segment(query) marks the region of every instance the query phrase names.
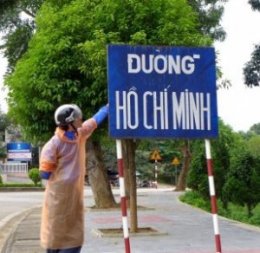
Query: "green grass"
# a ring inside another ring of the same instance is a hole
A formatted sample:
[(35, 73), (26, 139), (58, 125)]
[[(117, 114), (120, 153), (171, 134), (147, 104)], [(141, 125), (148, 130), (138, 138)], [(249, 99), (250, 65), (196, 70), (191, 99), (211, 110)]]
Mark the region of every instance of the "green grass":
[[(253, 225), (258, 226), (260, 226), (260, 202), (253, 210), (253, 215), (250, 217), (248, 217), (247, 211), (246, 207), (237, 205), (229, 202), (228, 209), (224, 209), (223, 206), (222, 202), (218, 200), (218, 214), (221, 216), (234, 220)], [(204, 199), (196, 192), (190, 191), (191, 192), (186, 192), (184, 195), (180, 196), (180, 200), (185, 203), (195, 206), (204, 210), (210, 212), (211, 208), (210, 206), (210, 202)]]
[(26, 187), (24, 188), (29, 187), (42, 187), (42, 184), (37, 184), (36, 186), (32, 183), (6, 183), (4, 184), (0, 184), (0, 188), (5, 188), (18, 187), (22, 187), (20, 188)]

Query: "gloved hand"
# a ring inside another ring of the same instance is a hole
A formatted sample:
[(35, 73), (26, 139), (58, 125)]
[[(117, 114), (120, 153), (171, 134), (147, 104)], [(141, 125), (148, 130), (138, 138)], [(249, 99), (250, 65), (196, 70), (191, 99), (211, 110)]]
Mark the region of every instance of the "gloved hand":
[(53, 172), (41, 171), (40, 172), (40, 177), (43, 179), (48, 180), (50, 177), (52, 173)]
[(100, 125), (103, 121), (108, 115), (108, 111), (109, 107), (108, 104), (100, 108), (98, 112), (93, 116), (93, 119), (96, 121), (97, 125)]

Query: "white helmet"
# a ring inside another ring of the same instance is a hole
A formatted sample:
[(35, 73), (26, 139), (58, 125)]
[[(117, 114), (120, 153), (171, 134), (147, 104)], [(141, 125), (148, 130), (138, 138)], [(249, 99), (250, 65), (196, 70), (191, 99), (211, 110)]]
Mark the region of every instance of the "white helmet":
[(55, 122), (57, 126), (66, 126), (70, 124), (79, 118), (82, 119), (82, 112), (80, 108), (77, 105), (73, 104), (64, 104), (57, 108), (54, 115)]

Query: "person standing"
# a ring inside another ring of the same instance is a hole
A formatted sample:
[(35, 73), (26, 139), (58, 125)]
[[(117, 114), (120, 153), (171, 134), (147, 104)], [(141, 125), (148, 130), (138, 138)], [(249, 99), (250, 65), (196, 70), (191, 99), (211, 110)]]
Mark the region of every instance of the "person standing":
[(77, 105), (71, 104), (65, 104), (57, 108), (54, 116), (57, 127), (54, 135), (44, 146), (41, 152), (40, 159), (40, 172), (41, 178), (47, 180), (42, 211), (41, 228), (40, 236), (41, 240), (41, 244), (47, 253), (79, 253), (84, 242), (84, 205), (83, 201), (84, 195), (85, 163), (85, 144), (87, 140), (98, 126), (108, 116), (108, 105), (103, 107), (91, 118), (83, 122), (81, 109)]

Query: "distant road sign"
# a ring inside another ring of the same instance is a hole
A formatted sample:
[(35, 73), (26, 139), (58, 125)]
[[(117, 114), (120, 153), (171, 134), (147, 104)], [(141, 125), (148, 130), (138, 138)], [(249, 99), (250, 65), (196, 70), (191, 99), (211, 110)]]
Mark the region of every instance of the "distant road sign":
[(18, 142), (14, 142), (10, 143), (7, 143), (7, 160), (10, 161), (31, 161), (32, 157), (31, 149), (31, 145), (30, 143)]
[(154, 150), (151, 155), (150, 158), (150, 160), (155, 161), (161, 161), (162, 159), (160, 155), (158, 150)]
[(109, 127), (111, 136), (117, 138), (160, 138), (164, 137), (183, 138), (206, 138), (217, 137), (218, 133), (218, 123), (216, 93), (216, 82), (215, 53), (214, 48), (161, 47), (151, 46), (142, 46), (110, 45), (108, 48), (108, 77), (110, 114)]
[(175, 158), (172, 160), (172, 165), (175, 165), (176, 166), (180, 164), (180, 162), (178, 158), (177, 157), (173, 157)]

